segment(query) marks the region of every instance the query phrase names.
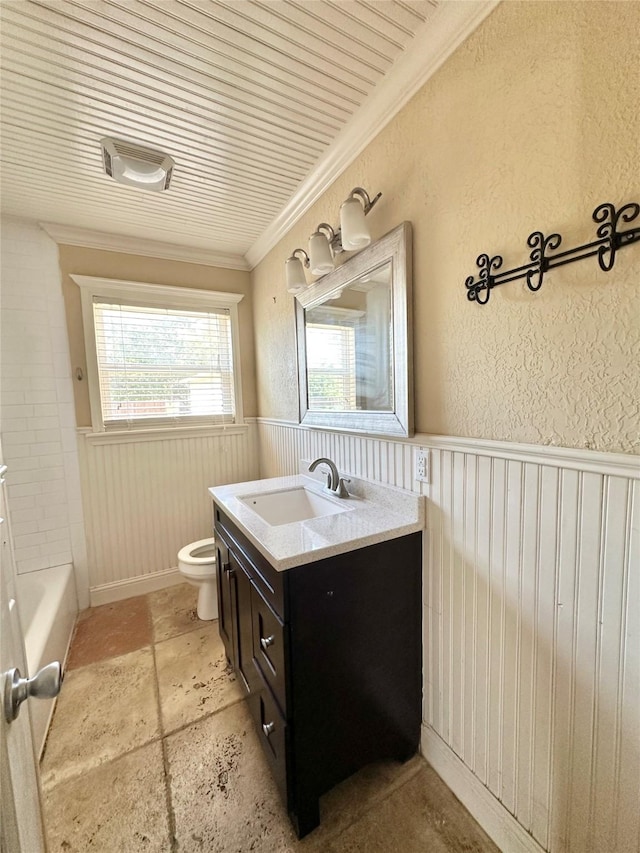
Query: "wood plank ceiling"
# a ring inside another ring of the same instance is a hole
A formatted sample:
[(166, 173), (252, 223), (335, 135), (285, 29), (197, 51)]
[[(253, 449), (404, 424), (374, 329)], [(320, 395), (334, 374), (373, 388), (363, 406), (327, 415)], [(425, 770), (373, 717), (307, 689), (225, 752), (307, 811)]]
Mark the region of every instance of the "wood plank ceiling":
[[(437, 0), (113, 0), (3, 0), (1, 7), (2, 212), (12, 215), (243, 256), (282, 209), (340, 132), (357, 120), (359, 111), (435, 11)], [(103, 173), (99, 139), (110, 135), (159, 148), (177, 161), (170, 191), (155, 194), (115, 183)]]

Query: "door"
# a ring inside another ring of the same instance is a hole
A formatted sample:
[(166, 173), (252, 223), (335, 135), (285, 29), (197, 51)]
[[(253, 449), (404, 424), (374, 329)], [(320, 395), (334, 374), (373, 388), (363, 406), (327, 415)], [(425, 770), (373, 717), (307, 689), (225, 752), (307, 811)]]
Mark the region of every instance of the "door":
[(24, 702), (16, 719), (9, 724), (5, 717), (5, 697), (6, 673), (16, 667), (26, 674), (26, 659), (16, 600), (15, 568), (6, 503), (4, 476), (7, 467), (2, 465), (0, 456), (0, 612), (1, 634), (0, 657), (0, 701), (1, 705), (0, 722), (1, 806), (0, 843), (2, 853), (40, 853), (46, 849), (40, 797), (39, 775), (32, 737), (28, 703)]

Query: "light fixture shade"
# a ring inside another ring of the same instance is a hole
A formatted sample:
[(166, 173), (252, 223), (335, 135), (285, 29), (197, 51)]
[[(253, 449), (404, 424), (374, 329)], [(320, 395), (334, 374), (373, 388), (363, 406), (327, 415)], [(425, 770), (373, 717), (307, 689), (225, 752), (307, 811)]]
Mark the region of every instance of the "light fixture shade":
[(296, 257), (292, 256), (285, 261), (285, 268), (287, 289), (289, 293), (295, 294), (300, 292), (306, 288), (307, 284), (302, 261)]
[(341, 233), (341, 241), (344, 249), (350, 251), (359, 250), (369, 245), (371, 238), (366, 222), (364, 208), (358, 198), (350, 197), (341, 205), (340, 211)]
[(330, 246), (327, 237), (318, 230), (311, 235), (309, 242), (309, 255), (311, 272), (315, 275), (323, 275), (333, 270), (335, 266)]

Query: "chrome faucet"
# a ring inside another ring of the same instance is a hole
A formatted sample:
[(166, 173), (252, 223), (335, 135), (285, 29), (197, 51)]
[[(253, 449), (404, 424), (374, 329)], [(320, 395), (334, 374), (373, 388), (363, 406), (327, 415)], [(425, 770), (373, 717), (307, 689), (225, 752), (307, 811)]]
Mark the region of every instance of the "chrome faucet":
[(345, 479), (340, 477), (337, 467), (333, 461), (325, 457), (321, 457), (313, 461), (310, 465), (308, 470), (313, 473), (319, 464), (324, 463), (329, 469), (327, 476), (327, 483), (325, 489), (329, 492), (340, 498), (348, 498), (349, 494), (344, 483), (349, 483), (350, 479)]

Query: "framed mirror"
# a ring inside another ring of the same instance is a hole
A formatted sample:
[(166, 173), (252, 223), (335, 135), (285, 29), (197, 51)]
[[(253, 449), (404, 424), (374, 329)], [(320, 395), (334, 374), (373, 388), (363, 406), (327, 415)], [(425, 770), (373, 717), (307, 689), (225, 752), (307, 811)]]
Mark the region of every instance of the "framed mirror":
[(411, 224), (405, 222), (296, 296), (296, 308), (300, 401), (300, 423), (308, 426), (404, 437), (413, 435), (412, 314)]

